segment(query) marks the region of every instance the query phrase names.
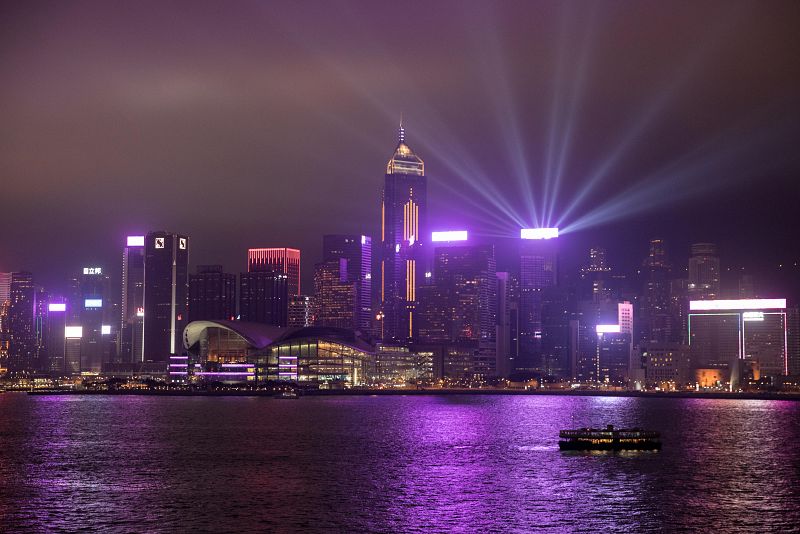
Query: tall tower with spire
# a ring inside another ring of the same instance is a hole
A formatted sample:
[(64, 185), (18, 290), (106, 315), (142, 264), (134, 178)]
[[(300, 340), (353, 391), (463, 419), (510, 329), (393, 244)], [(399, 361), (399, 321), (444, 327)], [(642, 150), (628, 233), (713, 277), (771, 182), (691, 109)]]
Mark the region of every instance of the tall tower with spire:
[(398, 135), (398, 144), (387, 166), (382, 197), (381, 220), (381, 239), (380, 290), (379, 336), (386, 342), (406, 343), (413, 338), (416, 328), (414, 317), (417, 301), (416, 290), (424, 274), (421, 267), (423, 247), (430, 235), (427, 228), (427, 181), (425, 176), (423, 160), (416, 155), (406, 143), (404, 130), (401, 119)]

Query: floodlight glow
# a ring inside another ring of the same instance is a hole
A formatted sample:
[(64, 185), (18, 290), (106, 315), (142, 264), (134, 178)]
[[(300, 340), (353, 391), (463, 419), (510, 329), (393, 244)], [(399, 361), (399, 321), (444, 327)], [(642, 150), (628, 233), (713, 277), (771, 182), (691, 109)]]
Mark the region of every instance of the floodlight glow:
[(596, 325), (596, 334), (613, 333), (620, 333), (621, 329), (619, 324), (612, 325)]
[(144, 245), (145, 236), (127, 236), (127, 247), (143, 247)]
[(84, 304), (86, 309), (91, 308), (98, 308), (102, 307), (102, 299), (99, 299), (91, 298), (89, 299), (85, 299)]
[(102, 325), (101, 328), (101, 335), (110, 335), (111, 333), (111, 326), (109, 325)]
[(411, 235), (408, 240), (409, 246), (413, 246), (415, 242), (415, 236)]
[(441, 242), (462, 241), (466, 241), (468, 238), (468, 232), (465, 230), (457, 230), (453, 231), (438, 231), (432, 232), (432, 242)]
[(744, 321), (764, 321), (764, 313), (759, 311), (750, 311), (742, 313), (742, 317)]
[(546, 239), (557, 238), (559, 234), (558, 228), (523, 228), (520, 232), (520, 237), (523, 239), (530, 239), (534, 240), (539, 239)]
[(82, 326), (65, 326), (65, 338), (72, 339), (77, 339), (82, 338)]
[(786, 299), (738, 299), (736, 300), (712, 300), (690, 301), (690, 310), (697, 311), (722, 310), (750, 310), (773, 309), (786, 309)]
[(48, 306), (48, 311), (53, 312), (62, 312), (66, 311), (66, 304), (64, 303), (50, 303)]

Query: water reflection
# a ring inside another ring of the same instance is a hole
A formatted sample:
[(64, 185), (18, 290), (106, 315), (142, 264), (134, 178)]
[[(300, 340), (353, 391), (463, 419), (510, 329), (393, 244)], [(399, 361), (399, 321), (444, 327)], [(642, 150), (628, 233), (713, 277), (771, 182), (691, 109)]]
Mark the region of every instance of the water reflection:
[[(45, 397), (5, 394), (0, 395), (0, 509), (4, 530), (51, 530), (85, 525), (101, 531), (273, 530), (400, 531), (528, 531), (532, 529), (641, 531), (646, 530), (790, 530), (800, 523), (800, 458), (794, 446), (800, 436), (800, 404), (786, 401), (519, 396), (442, 396), (306, 398), (291, 402), (263, 398)], [(610, 424), (660, 430), (664, 447), (660, 452), (580, 454), (558, 451), (559, 429)]]

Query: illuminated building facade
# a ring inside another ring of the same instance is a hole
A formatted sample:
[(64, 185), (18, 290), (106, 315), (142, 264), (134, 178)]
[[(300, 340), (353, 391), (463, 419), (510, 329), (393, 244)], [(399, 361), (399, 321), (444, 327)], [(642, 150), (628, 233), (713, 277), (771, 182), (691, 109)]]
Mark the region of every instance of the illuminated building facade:
[(632, 336), (630, 332), (622, 332), (619, 328), (603, 329), (601, 324), (596, 326), (597, 341), (597, 369), (596, 373), (598, 382), (619, 386), (624, 385), (627, 377), (631, 360), (631, 340)]
[(36, 291), (31, 272), (12, 272), (10, 287), (9, 304), (7, 321), (8, 327), (8, 349), (6, 365), (9, 373), (13, 376), (23, 376), (36, 372), (37, 362), (37, 348), (34, 316)]
[(472, 347), (472, 358), (468, 373), (481, 376), (497, 376), (496, 342), (497, 284), (494, 246), (488, 245), (453, 244), (434, 248), (434, 266), (431, 283), (421, 287), (418, 340), (421, 344), (441, 343)]
[(286, 275), (288, 283), (288, 295), (300, 295), (300, 250), (291, 248), (254, 248), (248, 250), (248, 272), (273, 272)]
[(313, 297), (306, 295), (293, 295), (289, 297), (287, 326), (292, 327), (305, 327), (314, 325), (314, 312)]
[(122, 289), (120, 326), (120, 334), (118, 340), (118, 348), (119, 360), (123, 363), (144, 362), (143, 346), (144, 290), (144, 278), (145, 236), (141, 235), (127, 236), (126, 245), (123, 251), (122, 276)]
[(67, 303), (61, 299), (51, 299), (47, 305), (46, 318), (43, 322), (42, 326), (43, 338), (46, 349), (46, 371), (55, 376), (64, 374), (66, 369), (65, 364), (65, 332), (67, 317)]
[(688, 263), (688, 291), (690, 299), (697, 300), (717, 299), (720, 289), (720, 262), (716, 244), (710, 243), (697, 243), (690, 246), (690, 257)]
[(673, 331), (673, 314), (671, 309), (670, 292), (670, 279), (671, 270), (666, 253), (664, 241), (660, 239), (652, 239), (650, 243), (649, 252), (642, 265), (642, 297), (639, 309), (639, 319), (641, 326), (638, 337), (640, 342), (655, 343), (667, 343), (674, 340)]
[(570, 321), (573, 317), (574, 301), (573, 295), (565, 287), (552, 286), (542, 290), (542, 307), (541, 311), (542, 329), (541, 345), (542, 375), (559, 379), (566, 379), (571, 378), (570, 352)]
[(788, 373), (793, 376), (800, 376), (800, 308), (796, 307), (787, 308), (787, 363)]
[(186, 363), (170, 364), (170, 374), (174, 377), (190, 375), (192, 379), (253, 383), (269, 381), (283, 381), (321, 387), (348, 387), (362, 385), (368, 382), (370, 372), (374, 365), (375, 348), (357, 333), (351, 330), (327, 327), (283, 328), (262, 324), (237, 321), (197, 321), (189, 324), (184, 331), (183, 342), (189, 356)]
[(393, 345), (378, 344), (376, 348), (374, 374), (372, 378), (372, 383), (399, 386), (409, 384), (431, 383), (434, 377), (433, 353), (424, 351), (411, 351), (408, 347)]
[(149, 232), (145, 238), (143, 339), (144, 361), (150, 362), (167, 363), (170, 355), (176, 355), (182, 350), (181, 333), (188, 322), (189, 240), (188, 236), (166, 232)]
[(677, 343), (650, 343), (640, 346), (637, 353), (640, 357), (639, 363), (644, 370), (645, 382), (648, 387), (652, 388), (656, 387), (663, 390), (676, 389), (681, 389), (690, 381), (690, 359), (688, 347)]
[(404, 343), (413, 338), (416, 331), (414, 317), (417, 300), (416, 290), (424, 275), (423, 258), (423, 245), (427, 238), (427, 181), (424, 170), (424, 163), (406, 144), (404, 131), (401, 124), (397, 147), (387, 166), (382, 197), (381, 216), (380, 309), (379, 335), (383, 340)]
[(357, 281), (351, 281), (348, 272), (349, 261), (345, 258), (333, 258), (316, 265), (314, 275), (315, 303), (315, 319), (314, 324), (318, 326), (327, 326), (357, 330), (360, 307)]
[(323, 263), (346, 259), (346, 280), (353, 284), (356, 294), (356, 304), (354, 321), (352, 328), (367, 332), (371, 331), (373, 322), (372, 303), (372, 242), (371, 237), (363, 235), (345, 235), (337, 234), (323, 236)]
[(116, 317), (112, 316), (112, 307), (110, 291), (110, 279), (101, 266), (90, 266), (83, 268), (72, 280), (72, 290), (67, 312), (69, 325), (81, 325), (82, 330), (79, 368), (80, 372), (99, 373), (104, 363), (111, 361), (116, 352), (116, 344), (115, 339), (116, 327), (111, 328), (113, 322), (116, 326)]
[(232, 320), (236, 314), (236, 275), (229, 273), (224, 273), (221, 265), (202, 265), (197, 267), (196, 273), (189, 276), (189, 321), (202, 320)]
[(288, 322), (288, 278), (286, 274), (267, 270), (263, 271), (254, 271), (240, 274), (240, 286), (239, 315), (242, 321), (261, 323), (276, 326), (286, 326)]
[(724, 369), (733, 388), (744, 373), (752, 373), (757, 381), (759, 376), (775, 377), (789, 374), (787, 314), (785, 299), (740, 299), (736, 300), (705, 300), (691, 301), (688, 327), (692, 368), (697, 369)]
[(576, 316), (570, 320), (570, 339), (569, 343), (570, 359), (573, 378), (581, 382), (600, 382), (615, 385), (622, 385), (630, 366), (633, 347), (632, 341), (633, 307), (630, 302), (594, 302), (585, 300), (578, 303)]
[(611, 275), (611, 269), (606, 260), (606, 250), (600, 247), (593, 247), (589, 249), (588, 262), (581, 267), (580, 272), (580, 291), (578, 296), (582, 300), (607, 301), (611, 299), (610, 279)]
[(8, 272), (0, 272), (0, 305), (10, 299), (10, 293), (11, 285), (12, 273)]
[(497, 314), (497, 325), (496, 334), (497, 338), (496, 353), (497, 358), (496, 369), (497, 375), (507, 379), (515, 369), (515, 365), (519, 352), (519, 304), (517, 279), (508, 272), (496, 272)]
[(519, 257), (519, 309), (520, 313), (519, 324), (519, 354), (515, 365), (517, 371), (542, 373), (546, 371), (541, 349), (542, 327), (542, 291), (557, 284), (557, 242), (558, 230), (554, 228), (537, 228), (535, 229), (522, 229), (521, 234)]

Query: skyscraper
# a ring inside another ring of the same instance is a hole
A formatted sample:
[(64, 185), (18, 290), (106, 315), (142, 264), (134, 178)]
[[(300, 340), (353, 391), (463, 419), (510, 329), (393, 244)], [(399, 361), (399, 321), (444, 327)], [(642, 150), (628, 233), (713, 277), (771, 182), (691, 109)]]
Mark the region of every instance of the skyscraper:
[(67, 314), (66, 310), (68, 305), (64, 299), (51, 298), (47, 306), (46, 319), (43, 323), (43, 338), (46, 351), (46, 370), (51, 374), (55, 376), (62, 375), (65, 371), (65, 333)]
[(689, 297), (693, 300), (712, 300), (718, 297), (720, 289), (720, 262), (716, 245), (712, 243), (697, 243), (691, 245), (690, 250), (691, 254), (688, 263), (688, 287)]
[(355, 330), (360, 308), (358, 296), (358, 283), (350, 280), (348, 273), (349, 261), (344, 258), (334, 258), (315, 265), (314, 281), (315, 291), (314, 299), (315, 309), (315, 324), (321, 326), (327, 326), (351, 329)]
[(288, 278), (286, 274), (281, 273), (270, 270), (246, 272), (240, 274), (240, 301), (239, 312), (241, 321), (255, 322), (279, 326), (287, 326), (288, 320)]
[(542, 316), (542, 291), (557, 284), (557, 239), (544, 232), (523, 232), (520, 242), (519, 268), (520, 330), (520, 352), (516, 365), (517, 370), (529, 372), (545, 372), (541, 356)]
[(189, 321), (206, 320), (233, 320), (236, 310), (236, 274), (224, 273), (221, 265), (202, 265), (197, 267), (197, 273), (189, 276)]
[(118, 343), (118, 351), (121, 362), (126, 363), (144, 362), (143, 347), (144, 291), (145, 236), (127, 236), (126, 246), (123, 251), (122, 282), (121, 328)]
[(496, 366), (498, 376), (508, 378), (516, 368), (516, 362), (519, 352), (519, 304), (517, 279), (506, 272), (496, 272), (497, 312), (497, 362)]
[(99, 373), (102, 369), (102, 365), (112, 360), (112, 321), (116, 324), (116, 318), (112, 318), (109, 277), (104, 273), (103, 267), (94, 266), (83, 268), (81, 272), (73, 278), (71, 296), (68, 308), (69, 321), (71, 325), (81, 325), (82, 331), (79, 368), (81, 372)]
[(187, 236), (163, 231), (149, 232), (145, 240), (144, 279), (144, 315), (143, 320), (144, 342), (144, 361), (166, 363), (170, 355), (182, 352), (182, 338), (183, 330), (188, 321), (188, 278), (189, 240)]
[(254, 248), (248, 250), (248, 272), (265, 272), (272, 271), (277, 273), (286, 275), (288, 282), (288, 291), (289, 295), (300, 295), (300, 250), (291, 248)]
[(304, 327), (314, 325), (314, 309), (313, 298), (307, 295), (294, 295), (289, 297), (288, 313), (287, 326), (292, 327)]
[(606, 250), (600, 247), (592, 247), (589, 251), (589, 255), (588, 262), (581, 267), (580, 274), (581, 284), (579, 298), (582, 300), (589, 300), (602, 301), (611, 299), (611, 290), (609, 282), (611, 269), (606, 260)]
[(433, 283), (420, 287), (419, 342), (423, 344), (439, 343), (460, 346), (459, 355), (472, 354), (468, 367), (470, 374), (484, 376), (497, 376), (496, 346), (497, 280), (494, 247), (490, 245), (448, 245), (437, 247), (434, 252)]
[(422, 262), (423, 245), (427, 238), (427, 182), (424, 170), (424, 163), (405, 142), (405, 134), (401, 123), (397, 148), (388, 162), (382, 195), (380, 286), (381, 290), (380, 330), (379, 335), (386, 341), (405, 343), (413, 337), (415, 331), (414, 316), (417, 299), (416, 290), (425, 269), (417, 267)]
[(36, 337), (34, 326), (35, 288), (33, 281), (33, 275), (29, 272), (13, 272), (11, 278), (8, 317), (8, 350), (7, 369), (13, 375), (26, 375), (35, 371), (37, 350)]
[(4, 302), (10, 299), (10, 293), (12, 273), (8, 272), (0, 272), (0, 305)]
[(640, 318), (639, 341), (647, 343), (665, 343), (673, 340), (673, 315), (670, 304), (670, 268), (663, 240), (653, 238), (650, 242), (649, 253), (643, 262), (642, 273), (643, 280), (642, 299), (640, 309)]
[(357, 302), (353, 327), (365, 333), (371, 331), (372, 325), (372, 256), (371, 237), (363, 235), (324, 235), (323, 240), (323, 262), (328, 262), (343, 259), (347, 262), (346, 269), (347, 281), (352, 282), (355, 288)]

